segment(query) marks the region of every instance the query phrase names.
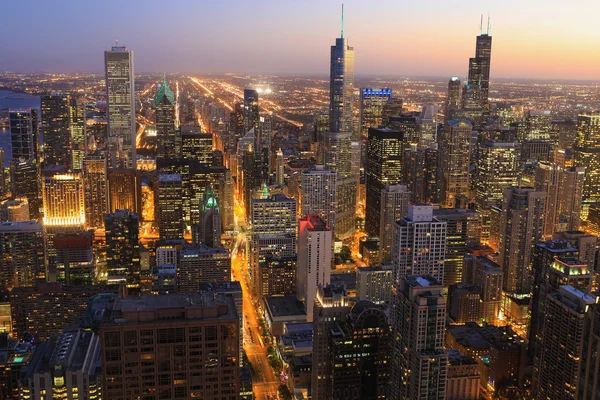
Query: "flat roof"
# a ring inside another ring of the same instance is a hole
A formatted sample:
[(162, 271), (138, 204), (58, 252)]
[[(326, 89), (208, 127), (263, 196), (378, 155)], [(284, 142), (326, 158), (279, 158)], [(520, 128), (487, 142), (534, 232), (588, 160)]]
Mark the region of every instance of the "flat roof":
[(295, 296), (265, 296), (264, 298), (270, 314), (274, 317), (280, 317), (302, 315), (306, 316), (306, 311), (303, 303), (298, 300)]

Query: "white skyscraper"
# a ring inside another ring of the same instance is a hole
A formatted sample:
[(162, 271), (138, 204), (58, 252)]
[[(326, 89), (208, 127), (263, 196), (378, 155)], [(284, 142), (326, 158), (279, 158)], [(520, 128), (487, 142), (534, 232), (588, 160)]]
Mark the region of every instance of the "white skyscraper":
[(408, 216), (403, 218), (396, 223), (393, 241), (392, 260), (394, 264), (394, 282), (408, 275), (430, 275), (440, 282), (444, 279), (444, 262), (446, 250), (446, 238), (447, 222), (439, 220), (433, 216), (433, 206), (426, 204), (408, 204)]
[(337, 173), (326, 169), (321, 165), (317, 165), (312, 169), (302, 172), (301, 193), (302, 191), (301, 212), (302, 218), (310, 215), (319, 216), (329, 227), (333, 231), (335, 226), (336, 206), (336, 185)]
[(112, 47), (110, 51), (105, 51), (105, 66), (108, 110), (108, 155), (110, 168), (136, 168), (136, 132), (135, 99), (134, 68), (133, 53), (124, 46), (119, 46), (117, 41), (117, 45)]
[(307, 321), (312, 322), (313, 318), (313, 311), (316, 293), (319, 285), (325, 286), (329, 284), (330, 280), (332, 256), (332, 232), (326, 224), (317, 216), (308, 216), (299, 220), (299, 227), (297, 273), (297, 297), (306, 303)]

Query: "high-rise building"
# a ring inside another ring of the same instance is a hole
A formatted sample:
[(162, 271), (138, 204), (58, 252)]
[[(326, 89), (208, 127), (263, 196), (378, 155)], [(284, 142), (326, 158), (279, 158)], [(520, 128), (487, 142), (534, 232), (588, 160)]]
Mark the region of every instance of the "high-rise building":
[(70, 165), (73, 170), (78, 171), (82, 169), (82, 163), (85, 156), (86, 121), (86, 107), (82, 100), (71, 98), (69, 106), (69, 118), (70, 140)]
[(480, 397), (479, 392), (480, 374), (478, 370), (478, 362), (473, 358), (462, 354), (459, 350), (453, 349), (447, 349), (448, 361), (446, 399), (451, 400), (478, 400)]
[(35, 221), (27, 221), (25, 222), (4, 222), (0, 223), (0, 289), (7, 290), (16, 287), (31, 286), (37, 280), (46, 280), (45, 259), (44, 235), (42, 225)]
[(392, 252), (394, 232), (394, 228), (397, 221), (408, 215), (408, 204), (410, 200), (411, 194), (408, 190), (406, 185), (397, 184), (395, 185), (386, 185), (381, 191), (379, 244), (380, 252), (380, 258), (381, 262), (390, 262), (392, 258)]
[(447, 97), (446, 99), (444, 112), (445, 122), (456, 119), (457, 116), (456, 113), (460, 108), (461, 104), (461, 80), (457, 77), (452, 77), (448, 83)]
[(567, 241), (578, 250), (578, 254), (577, 258), (581, 261), (586, 263), (590, 269), (595, 269), (595, 263), (597, 251), (597, 243), (598, 239), (596, 236), (590, 235), (582, 231), (565, 231), (561, 232), (555, 232), (552, 239), (555, 240), (560, 240)]
[(440, 161), (443, 187), (444, 188), (443, 203), (445, 207), (452, 208), (456, 206), (456, 199), (460, 196), (469, 196), (470, 184), (470, 175), (469, 171), (470, 159), (470, 150), (472, 126), (470, 122), (463, 120), (451, 120), (445, 124), (440, 145), (441, 152), (440, 153), (441, 157)]
[(295, 296), (297, 292), (296, 288), (297, 280), (297, 257), (295, 256), (279, 258), (279, 257), (266, 256), (263, 261), (259, 261), (259, 267), (257, 289), (257, 293), (261, 296)]
[(581, 384), (581, 380), (587, 381), (588, 377), (582, 375), (581, 365), (582, 355), (588, 356), (588, 345), (585, 334), (590, 334), (586, 329), (586, 324), (594, 318), (587, 318), (586, 314), (596, 314), (597, 303), (598, 299), (568, 285), (559, 286), (557, 291), (548, 295), (545, 313), (545, 327), (542, 334), (541, 353), (534, 377), (534, 398), (539, 400), (544, 399), (575, 399), (584, 398), (579, 391), (588, 391)]
[(494, 323), (500, 314), (502, 302), (503, 270), (499, 265), (485, 256), (475, 256), (469, 255), (465, 257), (465, 267), (466, 273), (462, 276), (465, 282), (472, 285), (478, 292), (481, 305), (481, 316), (483, 320), (489, 323)]
[(258, 92), (253, 89), (244, 89), (244, 104), (243, 102), (244, 109), (245, 131), (246, 132), (250, 131), (253, 127), (255, 130), (255, 134), (258, 134), (259, 128), (260, 119), (259, 112), (259, 99)]
[(531, 290), (531, 256), (534, 244), (542, 239), (545, 204), (545, 193), (532, 188), (520, 187), (505, 188), (500, 227), (500, 237), (498, 262), (504, 269), (504, 281), (503, 290), (508, 293), (519, 294), (529, 294)]
[(329, 227), (333, 231), (335, 230), (336, 204), (336, 191), (337, 173), (326, 169), (321, 165), (317, 165), (313, 168), (302, 172), (301, 190), (302, 194), (301, 207), (301, 213), (302, 217), (313, 215), (319, 216)]
[(39, 165), (32, 161), (24, 161), (22, 162), (14, 162), (11, 167), (12, 196), (16, 198), (26, 198), (29, 204), (30, 219), (40, 219), (41, 215), (42, 203), (41, 189), (39, 171)]
[(280, 186), (283, 186), (285, 182), (285, 173), (284, 156), (281, 148), (279, 148), (279, 149), (276, 153), (276, 174), (275, 183)]
[(340, 38), (337, 38), (334, 46), (331, 46), (330, 71), (330, 93), (329, 116), (329, 130), (332, 132), (342, 132), (353, 133), (353, 102), (354, 80), (354, 48), (348, 45), (348, 40), (344, 38), (343, 9), (342, 11), (342, 25)]
[(226, 282), (231, 281), (231, 256), (228, 250), (222, 247), (210, 248), (203, 244), (198, 246), (191, 246), (182, 250), (178, 270), (178, 276), (177, 285), (179, 293), (193, 292), (198, 290), (200, 283), (219, 282)]
[(577, 138), (574, 147), (575, 162), (577, 166), (585, 167), (585, 176), (583, 186), (583, 216), (587, 218), (587, 210), (592, 203), (600, 202), (600, 114), (586, 114), (579, 115), (577, 125), (578, 129)]
[(156, 124), (158, 148), (157, 149), (157, 158), (180, 158), (182, 153), (182, 139), (175, 122), (175, 113), (176, 101), (173, 93), (166, 83), (166, 75), (155, 97)]
[(180, 174), (160, 174), (158, 178), (158, 210), (159, 234), (161, 239), (178, 239), (183, 237), (184, 230), (183, 221), (182, 184), (182, 178)]
[(41, 96), (41, 125), (43, 141), (43, 156), (44, 166), (57, 165), (70, 165), (71, 157), (70, 109), (69, 111), (70, 99), (68, 95), (53, 94)]
[(109, 168), (119, 168), (136, 169), (136, 127), (135, 104), (135, 85), (133, 51), (127, 50), (126, 46), (119, 46), (118, 43), (110, 49), (104, 52), (106, 85), (107, 92), (108, 140), (108, 162)]
[(389, 305), (391, 297), (391, 289), (394, 283), (392, 276), (393, 264), (380, 264), (379, 266), (365, 267), (358, 267), (356, 274), (356, 282), (357, 298), (360, 300), (368, 300), (378, 305)]
[(35, 109), (23, 109), (19, 110), (8, 110), (8, 119), (10, 131), (12, 156), (13, 163), (28, 162), (39, 162), (38, 153), (38, 148), (40, 144), (38, 126), (38, 111)]
[(56, 281), (61, 282), (67, 285), (80, 286), (90, 286), (94, 284), (96, 280), (96, 267), (93, 248), (93, 230), (70, 233), (58, 233), (54, 236), (53, 243), (56, 254)]
[(29, 204), (27, 198), (7, 199), (0, 201), (0, 221), (11, 222), (20, 222), (29, 221), (30, 217)]
[(21, 374), (23, 370), (29, 363), (32, 357), (32, 353), (35, 348), (34, 344), (28, 341), (24, 341), (12, 338), (7, 332), (0, 335), (0, 353), (2, 357), (0, 361), (0, 398), (5, 399), (21, 399)]
[(403, 133), (399, 131), (386, 128), (369, 128), (368, 133), (365, 169), (366, 199), (366, 204), (365, 209), (366, 213), (365, 226), (367, 233), (371, 236), (378, 236), (380, 232), (381, 204), (382, 192), (387, 185), (394, 185), (399, 184), (402, 180), (404, 175), (403, 166)]
[(47, 341), (36, 347), (27, 366), (22, 369), (21, 384), (21, 399), (78, 398), (93, 400), (101, 400), (102, 373), (100, 347), (100, 339), (97, 333), (75, 327), (70, 327), (53, 336)]
[[(212, 400), (239, 397), (239, 331), (240, 319), (232, 296), (193, 292), (184, 294), (148, 295), (142, 297), (108, 298), (98, 297), (97, 304), (93, 301), (83, 320), (91, 320), (98, 330), (100, 336), (103, 372), (102, 399), (158, 397), (173, 399), (199, 398)], [(142, 368), (153, 368), (161, 373), (143, 375)], [(138, 346), (143, 343), (143, 350), (132, 354), (129, 346)], [(208, 359), (199, 356), (206, 351), (210, 353)], [(139, 365), (139, 369), (131, 368), (131, 364)], [(100, 310), (94, 313), (93, 304)], [(152, 360), (147, 354), (154, 355)]]
[(554, 163), (542, 161), (537, 164), (535, 180), (535, 189), (545, 193), (545, 206), (543, 226), (543, 232), (542, 239), (546, 240), (550, 239), (555, 231), (557, 231), (557, 226), (559, 222), (560, 212), (559, 208), (560, 198), (562, 194), (563, 168)]
[(368, 128), (376, 128), (383, 124), (383, 113), (385, 106), (392, 100), (392, 92), (391, 88), (361, 88), (360, 91), (359, 116), (359, 123), (361, 139), (366, 139), (368, 136)]
[(480, 128), (486, 123), (489, 116), (489, 86), (491, 59), (492, 38), (490, 34), (489, 19), (487, 33), (483, 33), (482, 25), (480, 28), (480, 34), (476, 40), (476, 48), (475, 57), (469, 59), (469, 67), (467, 80), (462, 92), (462, 106), (465, 117), (470, 120), (476, 129)]
[(7, 194), (8, 193), (8, 189), (6, 180), (5, 165), (5, 150), (2, 148), (0, 148), (0, 198), (4, 198)]
[(564, 168), (563, 175), (561, 193), (559, 197), (559, 228), (569, 231), (576, 231), (580, 229), (581, 223), (581, 215), (584, 185), (586, 172), (585, 167), (580, 167), (573, 166)]
[(202, 202), (200, 206), (200, 221), (198, 227), (198, 237), (196, 242), (200, 242), (205, 244), (209, 247), (220, 247), (221, 243), (222, 223), (218, 198), (211, 185), (204, 192)]
[(318, 217), (309, 215), (299, 220), (298, 252), (297, 265), (297, 282), (296, 287), (298, 299), (306, 303), (307, 321), (311, 322), (313, 318), (313, 308), (318, 286), (327, 286), (330, 282), (331, 267), (333, 255), (333, 238), (331, 229)]
[[(215, 165), (212, 161), (213, 155), (213, 139), (211, 133), (201, 133), (199, 129), (194, 127), (197, 130), (190, 130), (188, 126), (181, 126), (182, 154), (182, 158), (189, 160), (197, 160), (200, 166), (205, 167), (209, 167)], [(214, 166), (222, 166), (222, 163)], [(175, 157), (171, 154), (171, 158)]]
[(93, 229), (104, 229), (104, 218), (108, 210), (107, 197), (107, 166), (106, 159), (101, 156), (87, 156), (82, 161), (82, 171), (84, 191), (85, 218), (87, 227)]
[(318, 286), (314, 307), (313, 324), (313, 347), (311, 372), (312, 376), (311, 382), (312, 386), (312, 397), (316, 399), (326, 399), (333, 398), (332, 380), (334, 364), (331, 354), (332, 346), (330, 338), (331, 332), (336, 326), (337, 322), (343, 322), (351, 310), (352, 306), (344, 288), (329, 285), (325, 287)]
[(392, 350), (391, 381), (387, 398), (394, 399), (446, 399), (448, 356), (444, 350), (444, 338), (446, 314), (446, 306), (443, 294), (443, 287), (441, 283), (430, 275), (408, 275), (401, 277), (392, 290), (392, 302), (390, 315), (392, 334)]
[(467, 247), (476, 245), (480, 243), (481, 227), (481, 214), (471, 209), (438, 209), (433, 211), (433, 215), (437, 220), (446, 222), (446, 250), (445, 254), (443, 284), (446, 286), (463, 281), (464, 259), (467, 253)]
[(139, 237), (139, 222), (138, 215), (128, 210), (118, 210), (113, 213), (107, 214), (105, 218), (106, 246), (107, 279), (108, 283), (125, 283), (128, 288), (139, 288), (141, 267)]
[(352, 165), (353, 161), (351, 132), (323, 132), (322, 144), (324, 168), (335, 173), (337, 178), (336, 185), (336, 205), (335, 224), (334, 231), (336, 236), (342, 239), (348, 238), (354, 234), (355, 228), (355, 218), (358, 176), (353, 175)]
[(129, 210), (137, 213), (141, 211), (141, 172), (133, 169), (108, 169), (107, 173), (108, 211), (110, 214), (118, 210)]
[(58, 170), (50, 168), (43, 171), (42, 188), (43, 196), (44, 218), (44, 227), (74, 227), (83, 229), (85, 225), (85, 217), (84, 196), (82, 175), (78, 172), (74, 172), (70, 173), (63, 169)]
[(436, 218), (433, 214), (433, 206), (426, 204), (412, 204), (408, 205), (408, 215), (397, 221), (394, 231), (392, 253), (392, 260), (394, 264), (394, 282), (408, 275), (431, 275), (441, 283), (444, 277), (444, 261), (446, 257), (446, 235), (447, 223)]

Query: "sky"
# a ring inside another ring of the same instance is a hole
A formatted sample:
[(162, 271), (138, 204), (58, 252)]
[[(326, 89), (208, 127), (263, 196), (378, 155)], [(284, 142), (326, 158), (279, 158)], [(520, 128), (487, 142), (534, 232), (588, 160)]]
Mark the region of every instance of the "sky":
[[(27, 8), (19, 1), (2, 2), (2, 23), (0, 27), (0, 71), (37, 72), (103, 72), (103, 51), (110, 48), (116, 39), (134, 52), (136, 72), (227, 73), (328, 75), (330, 47), (340, 35), (341, 1), (327, 0), (27, 0)], [(474, 55), (481, 15), (490, 15), (493, 40), (491, 73), (493, 78), (520, 78), (600, 80), (600, 30), (597, 26), (600, 4), (599, 0), (580, 0), (569, 2), (562, 0), (345, 0), (345, 36), (355, 49), (355, 71), (357, 75), (406, 76), (466, 76), (469, 58)]]

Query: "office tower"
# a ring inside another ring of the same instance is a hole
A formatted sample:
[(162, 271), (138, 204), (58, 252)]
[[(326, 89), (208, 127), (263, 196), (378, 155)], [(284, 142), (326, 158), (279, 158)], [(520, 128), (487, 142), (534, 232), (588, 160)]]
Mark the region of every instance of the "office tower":
[(577, 258), (581, 261), (586, 263), (590, 269), (594, 269), (597, 250), (596, 248), (598, 237), (590, 235), (582, 231), (565, 231), (563, 232), (555, 232), (553, 236), (552, 240), (560, 240), (567, 241), (578, 250), (578, 254)]
[(21, 384), (21, 399), (50, 399), (54, 398), (99, 400), (101, 396), (102, 373), (100, 347), (100, 340), (97, 333), (73, 327), (69, 327), (53, 336), (47, 341), (36, 347), (27, 366), (22, 369)]
[(529, 294), (531, 290), (531, 255), (534, 244), (541, 240), (543, 233), (543, 222), (545, 206), (545, 193), (526, 187), (514, 187), (505, 189), (500, 226), (500, 234), (498, 263), (504, 268), (504, 280), (503, 291), (514, 294)]
[[(98, 328), (100, 336), (103, 371), (102, 398), (109, 399), (155, 397), (157, 393), (161, 397), (172, 399), (184, 399), (195, 398), (210, 399), (239, 398), (239, 323), (240, 320), (232, 296), (193, 292), (184, 294), (156, 295), (107, 299), (99, 298), (97, 307), (102, 311), (89, 316)], [(130, 368), (132, 364), (156, 369), (160, 374), (143, 375), (142, 369)], [(143, 343), (144, 352), (130, 353), (132, 343)], [(209, 349), (210, 356), (199, 357), (203, 349)], [(87, 316), (93, 312), (91, 306)], [(150, 360), (148, 354), (154, 355)]]
[(78, 171), (82, 169), (82, 163), (85, 156), (86, 118), (86, 107), (82, 99), (81, 101), (71, 97), (69, 105), (69, 119), (70, 141), (70, 155), (69, 164), (73, 170)]
[(481, 316), (483, 320), (489, 323), (494, 323), (498, 317), (501, 309), (502, 299), (503, 272), (501, 266), (484, 256), (477, 256), (469, 255), (465, 257), (465, 273), (463, 276), (464, 281), (474, 287), (479, 294), (481, 305)]
[(255, 129), (255, 133), (258, 134), (259, 130), (260, 117), (259, 116), (259, 100), (258, 91), (251, 89), (244, 89), (244, 101), (243, 105), (244, 109), (245, 132), (247, 132), (253, 128)]
[(53, 243), (56, 254), (56, 281), (64, 283), (65, 285), (82, 286), (90, 286), (95, 283), (96, 273), (95, 269), (96, 267), (93, 248), (93, 230), (70, 233), (57, 233), (54, 237)]
[(0, 334), (0, 398), (5, 399), (21, 399), (21, 377), (24, 367), (28, 366), (32, 356), (32, 353), (35, 348), (34, 343), (26, 342), (12, 338), (8, 333)]
[(353, 100), (354, 78), (354, 48), (348, 46), (348, 40), (344, 38), (343, 11), (342, 12), (342, 26), (340, 38), (336, 38), (336, 44), (331, 47), (330, 70), (330, 94), (329, 117), (329, 130), (332, 132), (342, 132), (353, 133)]
[(330, 283), (331, 266), (333, 255), (333, 234), (330, 228), (317, 216), (310, 215), (299, 219), (299, 227), (297, 265), (297, 282), (296, 286), (298, 299), (302, 301), (306, 304), (307, 317), (307, 322), (312, 322), (314, 302), (318, 285), (325, 286)]
[(0, 148), (0, 198), (4, 198), (8, 193), (8, 189), (6, 180), (5, 165), (5, 152), (3, 148)]
[(161, 239), (175, 239), (182, 238), (184, 233), (183, 216), (182, 189), (182, 178), (180, 174), (160, 174), (158, 178), (158, 215), (159, 235)]
[(446, 222), (446, 248), (444, 266), (443, 284), (446, 286), (463, 281), (464, 259), (467, 253), (467, 247), (476, 245), (480, 243), (482, 224), (481, 214), (474, 210), (470, 209), (438, 209), (433, 211), (433, 215), (437, 220)]
[(387, 185), (394, 185), (399, 184), (402, 180), (404, 175), (403, 166), (403, 133), (397, 130), (393, 130), (386, 128), (369, 128), (368, 133), (365, 169), (366, 197), (366, 204), (365, 209), (366, 213), (365, 226), (367, 233), (371, 236), (378, 236), (380, 232), (381, 204), (382, 192)]
[(302, 172), (301, 190), (302, 194), (301, 207), (301, 215), (304, 217), (311, 215), (319, 216), (329, 227), (333, 231), (335, 231), (336, 207), (336, 195), (337, 173), (333, 171), (325, 169), (323, 165), (317, 165), (313, 168)]
[[(200, 166), (204, 167), (217, 166), (221, 166), (224, 164), (215, 165), (212, 160), (213, 156), (213, 139), (211, 133), (201, 133), (197, 127), (198, 131), (190, 131), (186, 125), (181, 127), (182, 132), (181, 136), (182, 144), (182, 155), (184, 159), (191, 160), (197, 160)], [(171, 155), (171, 159), (175, 156)]]
[(331, 392), (326, 394), (325, 399), (336, 399), (371, 400), (385, 398), (389, 381), (391, 338), (390, 330), (386, 315), (370, 301), (364, 300), (354, 305), (345, 320), (337, 321), (333, 328), (328, 334), (331, 342), (329, 355), (332, 359), (333, 365), (331, 379)]
[(586, 171), (584, 167), (571, 166), (564, 169), (559, 198), (559, 226), (565, 230), (570, 231), (578, 231), (581, 225), (581, 215), (583, 194)]
[(600, 202), (600, 114), (595, 114), (587, 115), (578, 115), (577, 126), (577, 138), (574, 147), (575, 162), (577, 166), (585, 167), (586, 171), (583, 186), (583, 216), (587, 217), (587, 210), (592, 203)]
[(408, 205), (408, 215), (399, 220), (395, 225), (392, 250), (392, 260), (394, 264), (394, 282), (408, 275), (431, 275), (441, 283), (444, 277), (444, 261), (446, 257), (446, 235), (447, 223), (436, 218), (433, 214), (433, 206), (426, 204), (412, 204)]
[(133, 169), (107, 169), (108, 212), (113, 213), (118, 210), (129, 210), (138, 213), (141, 209), (141, 173)]
[(482, 232), (482, 240), (485, 244), (489, 241), (490, 229), (490, 207), (501, 205), (502, 201), (504, 189), (508, 187), (517, 186), (520, 169), (519, 158), (519, 145), (515, 142), (504, 142), (491, 140), (487, 140), (477, 146), (477, 159), (474, 177), (474, 186), (478, 211), (482, 214), (483, 221)]
[(448, 360), (448, 356), (444, 351), (444, 329), (446, 317), (446, 305), (444, 300), (442, 284), (432, 276), (424, 275), (408, 275), (401, 277), (392, 290), (392, 302), (390, 315), (392, 334), (392, 361), (390, 375), (391, 381), (388, 398), (393, 399), (416, 399), (420, 398), (435, 399), (445, 399), (446, 395)]
[(331, 354), (332, 345), (330, 339), (330, 333), (336, 326), (336, 322), (345, 320), (352, 307), (348, 297), (343, 287), (334, 287), (330, 285), (325, 287), (319, 286), (317, 290), (317, 294), (314, 305), (313, 328), (313, 342), (312, 365), (311, 371), (312, 397), (316, 399), (324, 399), (333, 398), (332, 380), (334, 364)]
[(336, 185), (336, 202), (337, 206), (336, 210), (334, 231), (336, 236), (342, 239), (347, 238), (354, 234), (355, 226), (356, 197), (357, 189), (358, 177), (352, 174), (352, 141), (350, 132), (323, 132), (323, 160), (325, 169), (336, 173), (337, 178)]
[(175, 122), (175, 113), (176, 101), (173, 93), (166, 83), (166, 75), (155, 97), (156, 126), (158, 146), (157, 147), (157, 158), (161, 159), (166, 158), (180, 158), (182, 153), (182, 139)]
[(128, 210), (118, 210), (113, 213), (107, 214), (105, 218), (106, 248), (107, 279), (108, 283), (125, 283), (128, 288), (135, 288), (139, 286), (140, 280), (140, 267), (139, 224), (138, 215)]
[(391, 262), (393, 242), (395, 222), (408, 215), (408, 204), (410, 200), (411, 194), (408, 190), (406, 185), (398, 184), (394, 185), (387, 185), (381, 190), (380, 221), (379, 241), (380, 257), (381, 262)]
[(107, 166), (106, 159), (101, 156), (90, 156), (85, 157), (82, 161), (82, 171), (84, 191), (85, 218), (87, 227), (94, 229), (104, 229), (104, 218), (108, 210), (107, 203)]
[(257, 293), (261, 296), (296, 296), (297, 275), (296, 271), (297, 265), (297, 256), (280, 258), (278, 257), (266, 256), (263, 261), (259, 261), (259, 267), (257, 289)]
[(469, 171), (470, 159), (470, 143), (472, 128), (471, 122), (462, 120), (452, 120), (445, 123), (440, 146), (440, 159), (443, 189), (443, 205), (448, 208), (452, 208), (456, 206), (456, 199), (460, 196), (469, 196), (470, 182), (470, 175)]
[(179, 293), (193, 292), (197, 291), (200, 283), (231, 281), (231, 256), (228, 250), (222, 247), (210, 248), (205, 245), (192, 246), (182, 249), (178, 271), (178, 279), (177, 284)]
[(490, 34), (489, 23), (489, 17), (487, 33), (482, 32), (482, 25), (480, 28), (480, 34), (476, 40), (476, 48), (475, 57), (469, 59), (469, 67), (467, 81), (463, 89), (462, 96), (462, 106), (466, 118), (470, 120), (476, 129), (480, 128), (487, 122), (489, 115), (489, 87), (491, 56), (492, 38)]
[(445, 122), (456, 119), (457, 116), (456, 113), (460, 108), (461, 102), (461, 80), (457, 77), (452, 77), (448, 83), (447, 95), (444, 112)]
[(42, 188), (43, 196), (44, 218), (44, 227), (75, 227), (79, 229), (83, 229), (85, 224), (84, 197), (82, 174), (78, 172), (67, 173), (65, 168), (59, 169), (48, 168), (43, 171)]
[(221, 236), (222, 230), (220, 209), (218, 199), (211, 185), (204, 192), (202, 201), (200, 207), (200, 222), (198, 228), (198, 237), (196, 242), (200, 242), (205, 244), (209, 247), (220, 247), (221, 243)]
[(559, 286), (557, 291), (548, 295), (545, 319), (546, 325), (542, 335), (541, 354), (537, 367), (538, 373), (534, 375), (534, 399), (556, 399), (583, 398), (578, 392), (581, 388), (581, 380), (588, 378), (581, 375), (581, 355), (588, 352), (586, 325), (588, 321), (586, 314), (596, 314), (597, 298), (589, 295), (568, 285)]
[(23, 109), (21, 110), (8, 110), (8, 116), (11, 140), (12, 158), (13, 163), (28, 162), (39, 162), (38, 155), (39, 138), (38, 123), (38, 113), (36, 109)]
[(16, 287), (30, 286), (37, 280), (42, 280), (46, 279), (44, 237), (42, 225), (35, 221), (29, 221), (25, 222), (0, 222), (0, 289), (7, 290)]
[(360, 91), (359, 116), (360, 138), (365, 140), (368, 136), (368, 128), (376, 128), (383, 124), (383, 111), (385, 107), (392, 99), (392, 92), (391, 88), (361, 88)]
[(478, 362), (473, 358), (462, 354), (459, 350), (453, 349), (447, 349), (446, 353), (448, 357), (447, 385), (446, 394), (446, 399), (451, 400), (477, 400), (480, 398), (479, 393), (480, 374), (478, 370)]
[(284, 155), (280, 147), (279, 149), (276, 153), (276, 177), (275, 181), (276, 185), (283, 186), (284, 186), (285, 182), (284, 180), (285, 178)]
[(547, 240), (551, 238), (553, 234), (557, 229), (560, 219), (560, 199), (563, 195), (562, 190), (562, 185), (564, 177), (564, 172), (562, 167), (554, 163), (541, 161), (536, 168), (535, 186), (536, 190), (546, 192), (545, 205), (543, 235), (543, 239)]
[(260, 115), (258, 135), (255, 136), (256, 144), (256, 152), (259, 165), (260, 175), (263, 182), (267, 182), (270, 180), (271, 166), (271, 146), (272, 126), (273, 118), (271, 114)]
[(533, 141), (538, 140), (540, 141), (551, 142), (552, 118), (551, 110), (528, 110), (525, 121), (526, 127), (524, 131), (524, 136), (518, 138), (519, 141)]
[(393, 268), (393, 264), (380, 264), (379, 266), (363, 267), (358, 267), (356, 274), (356, 282), (357, 298), (360, 300), (368, 300), (378, 305), (389, 305), (393, 283), (392, 273)]
[(104, 52), (107, 97), (108, 137), (108, 162), (109, 168), (119, 168), (136, 169), (136, 126), (135, 103), (135, 91), (134, 68), (133, 51), (127, 50), (125, 46), (119, 46), (118, 43), (109, 50)]
[(41, 215), (40, 213), (42, 206), (42, 200), (38, 166), (35, 162), (29, 161), (24, 161), (22, 162), (16, 162), (12, 164), (11, 169), (12, 196), (16, 198), (26, 198), (29, 204), (29, 219), (40, 219)]
[(71, 157), (70, 111), (69, 109), (70, 101), (69, 96), (57, 94), (41, 96), (41, 125), (43, 141), (43, 160), (44, 166), (57, 165), (70, 165)]
[(20, 222), (29, 221), (30, 217), (29, 204), (27, 198), (18, 198), (14, 199), (7, 199), (0, 201), (0, 221), (11, 222)]
[(32, 286), (13, 288), (10, 297), (11, 312), (13, 323), (13, 333), (16, 338), (23, 339), (33, 336), (40, 341), (47, 340), (53, 335), (68, 327), (82, 317), (91, 297), (99, 294), (110, 293), (117, 293), (120, 288), (116, 285), (97, 285), (85, 287), (69, 286), (56, 282), (39, 282)]

